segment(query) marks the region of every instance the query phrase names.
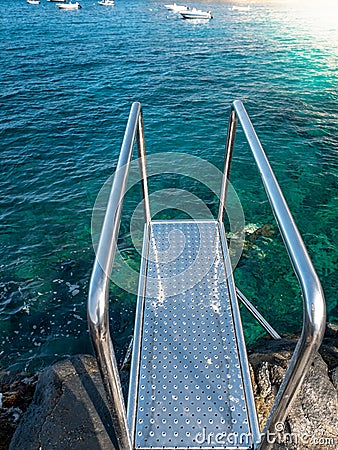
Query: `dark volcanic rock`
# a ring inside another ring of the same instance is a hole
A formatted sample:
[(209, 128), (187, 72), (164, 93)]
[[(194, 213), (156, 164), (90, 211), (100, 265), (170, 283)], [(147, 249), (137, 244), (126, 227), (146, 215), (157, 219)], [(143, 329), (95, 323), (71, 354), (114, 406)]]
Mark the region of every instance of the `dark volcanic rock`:
[(72, 357), (50, 367), (43, 372), (38, 381), (35, 394), (32, 403), (20, 423), (14, 435), (10, 445), (10, 450), (70, 450), (75, 449), (79, 450), (114, 449), (115, 438), (106, 399), (95, 359), (91, 356), (83, 355)]
[[(282, 449), (289, 450), (304, 449), (319, 450), (334, 449), (338, 448), (338, 424), (337, 381), (338, 369), (337, 346), (338, 326), (329, 325), (320, 352), (315, 357), (313, 362), (285, 423), (279, 425), (280, 430), (276, 435), (277, 440), (273, 446), (274, 450)], [(263, 428), (274, 401), (277, 392), (284, 376), (297, 341), (294, 337), (287, 337), (279, 341), (262, 340), (249, 355), (255, 397), (260, 426)]]
[(1, 398), (0, 405), (0, 450), (4, 450), (8, 449), (9, 444), (20, 420), (23, 414), (31, 403), (38, 377), (38, 375), (30, 376), (26, 373), (9, 373), (5, 372), (0, 374), (0, 394)]
[[(77, 356), (56, 364), (43, 372), (39, 379), (33, 401), (21, 421), (10, 444), (10, 450), (103, 450), (117, 448), (106, 399), (95, 359), (91, 356)], [(338, 448), (337, 398), (338, 376), (338, 352), (337, 347), (338, 327), (329, 324), (320, 352), (316, 355), (309, 372), (285, 423), (279, 431), (272, 450), (332, 450)], [(260, 424), (262, 428), (267, 418), (284, 375), (298, 338), (288, 336), (279, 341), (264, 338), (249, 353), (250, 368)], [(9, 408), (22, 408), (17, 392), (12, 388), (12, 392), (5, 396)], [(122, 372), (124, 389), (128, 383), (128, 373)]]

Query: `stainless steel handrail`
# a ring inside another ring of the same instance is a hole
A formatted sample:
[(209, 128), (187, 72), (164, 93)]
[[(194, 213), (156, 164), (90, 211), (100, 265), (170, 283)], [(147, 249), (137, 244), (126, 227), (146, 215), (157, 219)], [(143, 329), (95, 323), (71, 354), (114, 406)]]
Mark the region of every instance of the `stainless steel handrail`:
[[(314, 355), (321, 343), (325, 327), (325, 301), (320, 283), (276, 179), (242, 102), (235, 100), (231, 110), (218, 218), (222, 222), (225, 206), (235, 139), (237, 122), (240, 122), (257, 164), (274, 214), (295, 272), (299, 280), (302, 291), (304, 308), (303, 330), (265, 427), (262, 440), (256, 443), (256, 447), (262, 450), (270, 449), (272, 445), (267, 437), (269, 433), (274, 433), (276, 424), (284, 421), (313, 359)], [(111, 407), (113, 423), (120, 450), (132, 450), (132, 444), (115, 354), (109, 331), (108, 294), (110, 277), (115, 254), (124, 198), (135, 137), (137, 138), (140, 168), (141, 172), (146, 224), (150, 224), (151, 219), (148, 194), (142, 112), (140, 104), (136, 102), (132, 105), (104, 221), (98, 246), (90, 284), (88, 300), (88, 316), (89, 328), (99, 367)], [(251, 310), (255, 308), (246, 300), (246, 306)]]
[(88, 320), (90, 333), (104, 385), (108, 395), (108, 400), (111, 404), (111, 411), (113, 424), (120, 449), (125, 450), (131, 450), (132, 446), (130, 432), (127, 422), (126, 408), (125, 407), (115, 354), (109, 331), (109, 283), (116, 250), (123, 203), (135, 138), (137, 136), (139, 158), (143, 187), (145, 215), (145, 221), (149, 223), (150, 217), (145, 156), (145, 146), (143, 132), (143, 124), (141, 107), (140, 103), (134, 102), (131, 109), (111, 190), (97, 250), (89, 289), (88, 304)]
[(226, 194), (235, 139), (237, 119), (239, 120), (256, 162), (273, 212), (286, 248), (299, 281), (302, 292), (304, 313), (303, 318), (303, 326), (301, 335), (265, 426), (262, 439), (258, 446), (260, 450), (270, 449), (273, 445), (267, 437), (275, 432), (277, 423), (284, 422), (292, 404), (308, 371), (314, 355), (320, 346), (325, 329), (326, 317), (325, 300), (321, 285), (299, 232), (287, 205), (272, 169), (247, 113), (241, 101), (235, 101), (232, 106), (229, 124), (223, 180), (220, 198), (219, 219), (222, 220), (224, 207), (226, 203)]

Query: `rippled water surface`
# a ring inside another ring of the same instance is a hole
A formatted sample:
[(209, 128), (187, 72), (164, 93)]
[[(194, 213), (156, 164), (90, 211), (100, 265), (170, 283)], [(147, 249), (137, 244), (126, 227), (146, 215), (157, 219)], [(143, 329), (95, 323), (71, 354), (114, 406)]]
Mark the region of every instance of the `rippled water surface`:
[[(115, 8), (104, 8), (89, 0), (81, 0), (82, 9), (74, 12), (59, 11), (53, 3), (42, 0), (39, 6), (27, 5), (24, 0), (0, 1), (1, 140), (0, 217), (1, 242), (0, 281), (0, 368), (37, 369), (65, 355), (91, 351), (86, 322), (86, 298), (94, 253), (91, 242), (91, 214), (96, 197), (107, 178), (113, 173), (131, 103), (135, 100), (143, 102), (147, 153), (182, 152), (201, 157), (221, 169), (230, 103), (238, 97), (244, 101), (282, 187), (322, 282), (327, 300), (329, 319), (337, 322), (337, 298), (335, 289), (337, 252), (335, 243), (337, 203), (336, 199), (338, 6), (335, 1), (308, 2), (298, 1), (252, 1), (249, 13), (230, 9), (241, 2), (197, 1), (190, 5), (213, 11), (214, 19), (203, 24), (184, 21), (166, 10), (161, 2), (150, 0), (116, 0)], [(235, 273), (239, 285), (281, 333), (298, 330), (302, 319), (300, 293), (280, 241), (248, 149), (239, 134), (232, 173), (232, 181), (243, 206), (248, 227), (264, 227), (248, 244)], [(132, 332), (135, 296), (112, 286), (112, 330), (120, 358)], [(139, 258), (129, 240), (128, 218), (140, 200), (140, 191), (136, 189), (130, 192), (125, 208), (120, 243), (126, 262), (137, 269)], [(186, 190), (191, 184), (188, 177), (153, 177), (152, 190), (174, 187)], [(195, 193), (215, 213), (218, 200), (198, 182), (192, 184)], [(260, 327), (244, 314), (247, 338), (252, 341), (262, 334)]]

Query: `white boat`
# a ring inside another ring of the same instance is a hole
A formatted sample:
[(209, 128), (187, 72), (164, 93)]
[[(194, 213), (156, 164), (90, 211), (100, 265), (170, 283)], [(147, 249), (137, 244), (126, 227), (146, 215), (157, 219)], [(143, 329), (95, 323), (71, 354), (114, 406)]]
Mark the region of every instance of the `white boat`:
[(38, 5), (40, 4), (40, 0), (26, 0), (28, 4), (34, 5)]
[(171, 4), (163, 5), (169, 10), (175, 12), (182, 12), (190, 9), (185, 5), (178, 5), (175, 3)]
[(101, 0), (103, 1), (98, 1), (98, 5), (105, 6), (113, 6), (115, 5), (114, 0)]
[(249, 5), (247, 6), (237, 6), (235, 5), (231, 7), (230, 6), (229, 10), (234, 11), (248, 11), (250, 10), (250, 6)]
[(64, 3), (68, 0), (46, 0), (50, 2), (60, 3)]
[(185, 19), (212, 19), (213, 17), (211, 11), (204, 11), (194, 8), (193, 9), (180, 12), (181, 16)]
[(73, 3), (72, 2), (68, 3), (58, 3), (56, 4), (59, 9), (68, 10), (74, 10), (82, 8), (80, 4), (77, 2)]

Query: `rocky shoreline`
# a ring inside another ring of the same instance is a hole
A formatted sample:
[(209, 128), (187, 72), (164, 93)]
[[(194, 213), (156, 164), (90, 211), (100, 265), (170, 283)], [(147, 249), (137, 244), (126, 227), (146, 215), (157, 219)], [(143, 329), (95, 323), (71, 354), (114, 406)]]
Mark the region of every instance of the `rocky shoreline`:
[[(322, 345), (313, 362), (289, 414), (278, 435), (278, 441), (273, 445), (273, 450), (332, 450), (338, 448), (338, 326), (328, 323)], [(284, 336), (282, 340), (278, 341), (262, 339), (248, 353), (256, 406), (261, 429), (263, 428), (286, 370), (294, 349), (298, 340), (296, 336)]]
[[(338, 447), (337, 401), (338, 383), (338, 325), (328, 324), (322, 346), (315, 358), (313, 364), (290, 413), (278, 436), (278, 441), (274, 445), (274, 450), (297, 450), (301, 449), (318, 450), (334, 449)], [(43, 401), (39, 387), (34, 395), (38, 380), (48, 379), (49, 389), (55, 389), (50, 387), (53, 382), (49, 373), (53, 370), (53, 366), (44, 371), (41, 377), (39, 373), (31, 376), (24, 373), (0, 373), (0, 450), (7, 450), (12, 440), (11, 449), (38, 449), (31, 436), (31, 444), (25, 448), (25, 444), (21, 444), (23, 435), (29, 431), (29, 416), (34, 417), (34, 408), (39, 407), (39, 415), (43, 414)], [(251, 374), (258, 415), (261, 427), (263, 427), (297, 341), (296, 336), (284, 336), (282, 340), (276, 341), (266, 338), (262, 339), (252, 348), (248, 350)], [(91, 373), (98, 377), (95, 361), (91, 356), (81, 357), (77, 361), (86, 361)], [(56, 365), (65, 373), (68, 364), (67, 378), (70, 376), (69, 367), (74, 367), (77, 356)], [(125, 390), (128, 384), (128, 372), (123, 372), (122, 377)], [(84, 448), (73, 444), (68, 448), (77, 449)], [(53, 409), (57, 404), (59, 399), (53, 399)], [(28, 407), (31, 411), (21, 419)], [(297, 441), (297, 436), (302, 436), (302, 442)]]
[(39, 375), (40, 374), (30, 375), (21, 372), (17, 373), (4, 372), (0, 373), (0, 450), (7, 450), (13, 435), (19, 423), (22, 416), (28, 408), (32, 401)]

